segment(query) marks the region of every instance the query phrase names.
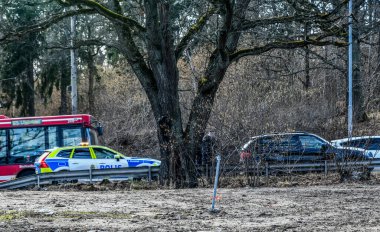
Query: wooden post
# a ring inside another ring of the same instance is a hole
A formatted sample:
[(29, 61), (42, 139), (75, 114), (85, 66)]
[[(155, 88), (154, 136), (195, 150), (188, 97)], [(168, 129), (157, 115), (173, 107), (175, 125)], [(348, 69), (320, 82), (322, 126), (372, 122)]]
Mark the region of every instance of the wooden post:
[(269, 166), (267, 161), (265, 164), (265, 168), (266, 182), (268, 186), (269, 180)]

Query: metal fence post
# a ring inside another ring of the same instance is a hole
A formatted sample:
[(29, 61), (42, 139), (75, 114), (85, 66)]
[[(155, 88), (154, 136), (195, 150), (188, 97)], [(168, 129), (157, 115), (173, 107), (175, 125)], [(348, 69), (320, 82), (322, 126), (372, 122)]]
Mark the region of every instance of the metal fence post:
[(325, 178), (327, 175), (328, 169), (327, 164), (327, 160), (325, 160), (324, 163), (324, 170)]
[(38, 172), (37, 177), (37, 185), (39, 189), (40, 187), (40, 176)]
[(212, 203), (211, 212), (216, 212), (215, 208), (213, 207), (215, 207), (215, 203), (217, 191), (218, 182), (220, 167), (221, 156), (219, 154), (216, 158), (217, 161), (216, 170), (214, 185), (214, 189), (213, 194)]
[(92, 185), (92, 169), (96, 168), (95, 167), (94, 165), (91, 165), (89, 171), (89, 176), (90, 182)]
[(152, 178), (151, 173), (151, 166), (148, 166), (148, 182), (151, 182)]

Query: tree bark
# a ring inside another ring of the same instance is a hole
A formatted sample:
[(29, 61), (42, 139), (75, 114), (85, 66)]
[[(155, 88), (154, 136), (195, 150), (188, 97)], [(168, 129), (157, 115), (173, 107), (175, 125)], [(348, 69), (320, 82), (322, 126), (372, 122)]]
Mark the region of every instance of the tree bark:
[(27, 75), (27, 83), (26, 85), (27, 89), (23, 91), (25, 91), (29, 92), (29, 95), (26, 100), (27, 102), (26, 107), (27, 105), (27, 109), (26, 112), (28, 116), (35, 116), (35, 96), (34, 77), (33, 58), (29, 57), (28, 59), (27, 70), (26, 69)]
[(67, 87), (69, 84), (70, 78), (69, 73), (67, 68), (69, 64), (63, 61), (61, 62), (60, 79), (60, 102), (59, 113), (62, 115), (68, 114), (68, 105)]
[(171, 26), (170, 17), (170, 4), (162, 1), (150, 0), (146, 0), (145, 3), (148, 52), (148, 59), (157, 88), (157, 93), (158, 103), (156, 109), (152, 109), (156, 111), (156, 120), (159, 126), (158, 135), (162, 152), (161, 157), (165, 162), (163, 172), (164, 176), (168, 176), (172, 183), (176, 187), (193, 187), (197, 186), (197, 182), (194, 163), (192, 158), (188, 153), (186, 148), (184, 139), (178, 89), (179, 74), (176, 64), (175, 49)]
[[(310, 51), (308, 46), (306, 46), (304, 50), (305, 50), (305, 77), (304, 88), (307, 92), (308, 91), (311, 85), (310, 76)], [(304, 29), (304, 34), (305, 40), (309, 40), (308, 35), (309, 31), (309, 27), (308, 23), (306, 23)]]
[(89, 80), (88, 89), (88, 102), (89, 112), (91, 115), (94, 111), (95, 105), (94, 88), (94, 84), (97, 71), (96, 68), (93, 55), (90, 48), (89, 47), (87, 51), (87, 55), (88, 73), (88, 82)]
[(362, 90), (363, 86), (362, 82), (363, 82), (362, 78), (361, 69), (361, 60), (360, 37), (360, 23), (357, 19), (358, 14), (359, 10), (359, 6), (357, 4), (354, 8), (353, 13), (354, 17), (353, 21), (352, 40), (353, 40), (352, 49), (353, 56), (352, 59), (353, 65), (352, 80), (353, 102), (353, 117), (356, 122), (361, 122), (365, 120), (364, 103), (363, 95)]

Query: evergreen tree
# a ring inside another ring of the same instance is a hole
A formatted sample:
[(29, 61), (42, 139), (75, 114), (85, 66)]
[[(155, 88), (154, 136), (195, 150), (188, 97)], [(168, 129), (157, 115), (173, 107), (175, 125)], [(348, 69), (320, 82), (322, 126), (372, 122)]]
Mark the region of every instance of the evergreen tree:
[[(21, 108), (20, 115), (23, 116), (31, 116), (35, 115), (35, 63), (38, 58), (41, 45), (43, 41), (43, 37), (40, 32), (34, 32), (26, 35), (20, 40), (16, 40), (4, 46), (2, 53), (2, 60), (0, 68), (0, 77), (2, 80), (1, 88), (7, 99), (7, 107), (9, 108), (14, 100), (16, 108)], [(23, 27), (27, 28), (27, 26), (33, 24), (38, 16), (35, 8), (29, 6), (21, 3), (18, 3), (17, 7), (13, 8), (9, 7), (7, 11), (4, 13), (3, 17), (15, 27)]]

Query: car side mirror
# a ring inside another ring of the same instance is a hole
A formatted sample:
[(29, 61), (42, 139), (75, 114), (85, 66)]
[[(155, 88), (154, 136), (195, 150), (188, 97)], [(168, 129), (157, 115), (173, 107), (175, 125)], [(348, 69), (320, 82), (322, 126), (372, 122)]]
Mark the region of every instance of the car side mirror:
[(327, 151), (329, 147), (327, 144), (322, 144), (321, 149), (321, 153), (325, 153)]
[(117, 159), (115, 160), (120, 161), (121, 157), (120, 155), (114, 155), (114, 159)]

